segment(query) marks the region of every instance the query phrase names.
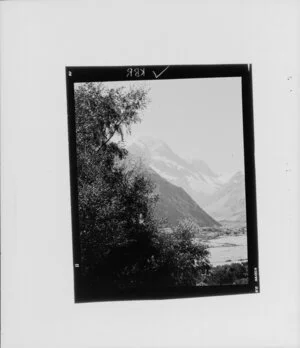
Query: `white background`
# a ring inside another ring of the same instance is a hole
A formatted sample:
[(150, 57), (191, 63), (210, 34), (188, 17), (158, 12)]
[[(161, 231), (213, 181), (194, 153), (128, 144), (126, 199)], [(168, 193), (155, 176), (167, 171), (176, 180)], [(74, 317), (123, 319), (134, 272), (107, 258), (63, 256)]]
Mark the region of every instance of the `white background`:
[[(2, 221), (2, 344), (3, 348), (22, 347), (92, 348), (101, 347), (299, 347), (300, 307), (299, 260), (299, 120), (299, 1), (219, 1), (153, 2), (151, 6), (141, 2), (25, 2), (1, 2), (1, 89)], [(179, 300), (73, 304), (73, 287), (68, 142), (65, 75), (65, 65), (79, 65), (208, 64), (215, 63), (253, 63), (259, 243), (261, 287), (261, 294), (242, 295)]]

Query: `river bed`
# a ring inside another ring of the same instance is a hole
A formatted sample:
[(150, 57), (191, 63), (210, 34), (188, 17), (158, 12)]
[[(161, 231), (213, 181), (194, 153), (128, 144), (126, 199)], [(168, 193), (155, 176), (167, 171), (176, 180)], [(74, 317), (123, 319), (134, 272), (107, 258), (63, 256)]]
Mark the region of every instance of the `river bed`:
[(233, 235), (219, 237), (208, 241), (209, 249), (211, 255), (210, 257), (210, 261), (213, 266), (228, 264), (236, 262), (243, 262), (247, 261), (247, 238), (246, 233), (242, 235), (232, 236)]

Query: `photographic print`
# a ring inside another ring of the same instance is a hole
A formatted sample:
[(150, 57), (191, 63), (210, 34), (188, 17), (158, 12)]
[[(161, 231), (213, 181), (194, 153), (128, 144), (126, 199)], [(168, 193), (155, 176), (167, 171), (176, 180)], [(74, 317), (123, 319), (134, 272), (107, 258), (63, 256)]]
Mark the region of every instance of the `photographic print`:
[(248, 65), (232, 66), (185, 66), (84, 68), (67, 68), (73, 232), (75, 302), (126, 299), (167, 298), (254, 292), (258, 292), (258, 270), (256, 224), (253, 132), (251, 88), (251, 72)]

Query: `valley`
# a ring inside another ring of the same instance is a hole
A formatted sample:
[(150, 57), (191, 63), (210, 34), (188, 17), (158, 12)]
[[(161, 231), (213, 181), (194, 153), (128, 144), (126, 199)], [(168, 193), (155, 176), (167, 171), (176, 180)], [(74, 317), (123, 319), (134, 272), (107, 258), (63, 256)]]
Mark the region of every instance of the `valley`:
[[(210, 227), (206, 227), (200, 228), (198, 234), (194, 238), (194, 244), (203, 244), (207, 245), (210, 253), (210, 261), (212, 266), (216, 266), (234, 263), (239, 263), (247, 261), (247, 231), (245, 226), (226, 226)], [(163, 229), (165, 233), (173, 233), (172, 228), (168, 227)]]
[(222, 226), (217, 228), (203, 228), (197, 237), (195, 237), (195, 243), (199, 243), (208, 245), (208, 249), (210, 253), (210, 261), (213, 266), (221, 265), (226, 264), (243, 262), (247, 261), (247, 232), (245, 226), (231, 227), (226, 226)]
[(167, 220), (162, 230), (166, 233), (172, 233), (174, 227), (180, 220), (187, 219), (191, 220), (199, 226), (199, 231), (195, 237), (193, 242), (207, 245), (210, 253), (210, 261), (213, 266), (223, 265), (233, 263), (239, 263), (247, 261), (247, 240), (245, 194), (245, 175), (240, 171), (235, 173), (222, 175), (214, 173), (203, 160), (186, 160), (175, 154), (169, 146), (159, 139), (148, 136), (139, 138), (128, 147), (131, 155), (142, 160), (143, 164), (155, 185), (159, 198), (156, 211), (158, 218)]

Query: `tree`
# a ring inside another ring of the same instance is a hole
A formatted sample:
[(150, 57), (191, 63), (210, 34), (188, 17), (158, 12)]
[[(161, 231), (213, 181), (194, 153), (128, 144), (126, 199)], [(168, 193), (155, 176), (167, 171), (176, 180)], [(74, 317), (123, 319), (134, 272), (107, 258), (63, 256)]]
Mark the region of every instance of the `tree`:
[(171, 237), (160, 232), (160, 222), (155, 216), (155, 206), (159, 198), (155, 193), (155, 187), (145, 169), (141, 165), (129, 164), (130, 157), (123, 145), (124, 135), (131, 130), (131, 126), (140, 121), (140, 113), (148, 103), (147, 91), (142, 88), (131, 89), (117, 88), (108, 88), (100, 83), (79, 84), (75, 91), (76, 131), (79, 223), (81, 250), (81, 274), (89, 284), (101, 284), (101, 289), (154, 287), (158, 286), (195, 285), (207, 262), (208, 252), (204, 246), (195, 244), (192, 239), (194, 226), (186, 222), (179, 225)]
[(243, 262), (241, 263), (234, 263), (223, 265), (217, 266), (211, 269), (211, 271), (207, 277), (206, 281), (208, 285), (227, 285), (248, 284), (248, 262)]
[(168, 277), (163, 281), (169, 286), (195, 286), (203, 280), (211, 267), (209, 260), (209, 252), (206, 246), (195, 241), (195, 236), (199, 229), (199, 227), (192, 221), (187, 219), (182, 221), (177, 225), (173, 234), (162, 234), (159, 241), (161, 246), (160, 253), (158, 257), (159, 262), (163, 271)]
[(107, 89), (102, 83), (85, 83), (79, 85), (75, 90), (75, 99), (77, 146), (78, 152), (85, 151), (87, 147), (96, 152), (105, 148), (108, 143), (115, 135), (119, 135), (123, 141), (125, 131), (130, 132), (132, 124), (136, 123), (140, 121), (139, 112), (143, 110), (146, 106), (148, 101), (147, 96), (147, 90), (142, 88), (136, 89), (131, 88), (129, 91), (123, 87)]
[[(75, 90), (77, 161), (79, 215), (82, 261), (82, 273), (96, 279), (105, 278), (105, 283), (110, 285), (129, 285), (133, 280), (132, 274), (138, 270), (137, 264), (142, 252), (145, 259), (150, 245), (150, 235), (155, 227), (152, 211), (152, 207), (157, 198), (152, 193), (152, 184), (147, 178), (133, 170), (126, 170), (124, 163), (120, 162), (127, 154), (127, 150), (121, 146), (125, 131), (130, 132), (131, 125), (139, 121), (138, 113), (147, 105), (147, 92), (142, 89), (132, 89), (127, 92), (124, 88), (108, 89), (101, 84), (90, 83), (81, 85)], [(122, 138), (119, 142), (111, 141), (118, 135)]]

